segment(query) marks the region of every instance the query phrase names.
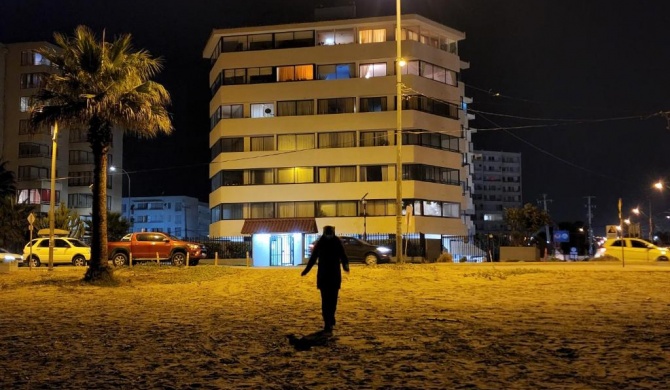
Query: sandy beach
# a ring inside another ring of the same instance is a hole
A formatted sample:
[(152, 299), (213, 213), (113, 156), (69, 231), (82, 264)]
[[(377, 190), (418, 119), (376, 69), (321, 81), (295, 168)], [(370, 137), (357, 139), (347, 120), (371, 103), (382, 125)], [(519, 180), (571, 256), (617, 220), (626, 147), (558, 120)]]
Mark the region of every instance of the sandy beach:
[(301, 278), (301, 268), (255, 268), (203, 265), (185, 268), (142, 266), (116, 270), (119, 285), (100, 287), (81, 284), (84, 268), (26, 269), (0, 276), (0, 389), (661, 389), (670, 387), (670, 263), (626, 264), (603, 262), (572, 263), (394, 264), (371, 267), (355, 264), (343, 281), (334, 336), (302, 351), (289, 344), (289, 335), (300, 338), (321, 329), (320, 296), (315, 287), (315, 271)]

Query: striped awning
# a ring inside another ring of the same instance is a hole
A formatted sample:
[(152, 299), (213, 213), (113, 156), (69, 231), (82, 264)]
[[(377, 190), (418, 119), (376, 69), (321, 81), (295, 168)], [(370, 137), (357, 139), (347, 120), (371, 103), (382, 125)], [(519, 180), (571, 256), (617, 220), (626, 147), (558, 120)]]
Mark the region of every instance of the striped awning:
[(240, 234), (278, 233), (318, 233), (318, 229), (314, 218), (285, 218), (281, 219), (261, 219), (245, 220), (244, 224)]

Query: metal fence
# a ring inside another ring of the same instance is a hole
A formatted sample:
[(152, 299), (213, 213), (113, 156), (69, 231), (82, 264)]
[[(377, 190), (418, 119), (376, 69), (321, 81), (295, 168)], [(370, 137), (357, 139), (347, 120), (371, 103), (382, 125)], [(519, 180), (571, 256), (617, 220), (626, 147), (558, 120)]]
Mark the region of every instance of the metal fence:
[(208, 258), (214, 258), (217, 253), (219, 259), (235, 259), (246, 258), (247, 252), (251, 258), (252, 254), (252, 243), (251, 236), (226, 236), (228, 237), (204, 238), (200, 239), (196, 238), (188, 238), (186, 241), (204, 245), (207, 249), (207, 254)]
[[(497, 261), (501, 238), (485, 235), (459, 236), (444, 235), (438, 236), (415, 233), (403, 235), (402, 250), (406, 261), (412, 261), (429, 262), (436, 261), (441, 253), (450, 253), (453, 262), (474, 262)], [(206, 246), (209, 258), (214, 258), (216, 253), (220, 259), (235, 259), (244, 258), (248, 255), (253, 258), (252, 236), (226, 236), (228, 237), (204, 238), (190, 238), (186, 241), (202, 244)], [(374, 245), (388, 247), (392, 252), (392, 256), (396, 258), (396, 241), (395, 234), (377, 233), (368, 233), (365, 237), (361, 234), (345, 235), (362, 239)], [(304, 245), (304, 257), (309, 257), (311, 244), (318, 240), (321, 234), (305, 234)]]

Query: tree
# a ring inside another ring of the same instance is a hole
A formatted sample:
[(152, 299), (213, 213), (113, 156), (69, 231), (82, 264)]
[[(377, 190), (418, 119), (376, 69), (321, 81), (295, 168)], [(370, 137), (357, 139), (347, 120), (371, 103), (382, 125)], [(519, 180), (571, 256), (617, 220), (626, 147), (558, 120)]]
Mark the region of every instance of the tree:
[(521, 246), (525, 244), (532, 238), (535, 233), (546, 225), (552, 224), (551, 218), (547, 212), (527, 202), (522, 208), (506, 208), (504, 211), (504, 219), (510, 230), (511, 245), (516, 246)]
[[(107, 219), (107, 233), (109, 241), (116, 241), (120, 240), (123, 236), (127, 234), (130, 229), (130, 224), (126, 219), (122, 217), (121, 213), (115, 212), (108, 212)], [(91, 231), (92, 225), (91, 221), (86, 221), (87, 230)]]
[(6, 166), (7, 162), (0, 160), (0, 246), (19, 252), (27, 241), (28, 225), (27, 218), (30, 213), (34, 211), (34, 206), (29, 204), (18, 204), (16, 201), (16, 189), (14, 172), (7, 170)]
[[(78, 238), (78, 239), (83, 237), (85, 232), (85, 224), (78, 214), (75, 210), (69, 210), (64, 203), (60, 203), (59, 207), (54, 212), (54, 223), (55, 229), (67, 230), (70, 237)], [(44, 217), (37, 218), (34, 224), (36, 230), (49, 229), (49, 221), (48, 216), (42, 216)]]
[(3, 198), (7, 196), (16, 196), (16, 184), (14, 172), (11, 171), (6, 168), (7, 161), (0, 159), (0, 198)]
[(167, 107), (170, 103), (169, 93), (162, 85), (151, 80), (163, 67), (161, 58), (152, 58), (146, 50), (135, 51), (131, 45), (131, 34), (124, 34), (110, 42), (100, 41), (88, 27), (78, 25), (72, 38), (59, 33), (53, 34), (58, 49), (44, 48), (39, 52), (60, 70), (57, 74), (47, 75), (31, 106), (31, 123), (33, 127), (56, 123), (68, 127), (83, 126), (87, 128), (87, 138), (94, 158), (91, 254), (91, 262), (83, 280), (90, 281), (112, 278), (112, 270), (107, 263), (107, 193), (106, 188), (108, 164), (107, 157), (112, 139), (112, 130), (118, 128), (137, 136), (150, 138), (162, 133), (169, 134), (173, 129)]

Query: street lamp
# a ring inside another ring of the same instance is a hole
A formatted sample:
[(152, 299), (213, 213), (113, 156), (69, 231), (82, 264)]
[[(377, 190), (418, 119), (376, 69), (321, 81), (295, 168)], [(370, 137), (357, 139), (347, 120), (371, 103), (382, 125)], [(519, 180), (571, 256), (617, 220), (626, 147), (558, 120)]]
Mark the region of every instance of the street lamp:
[(367, 242), (367, 225), (366, 221), (367, 213), (367, 202), (366, 198), (368, 194), (367, 192), (361, 199), (361, 201), (363, 212), (363, 240)]
[(128, 172), (122, 168), (118, 168), (114, 166), (110, 166), (109, 170), (112, 172), (117, 172), (115, 171), (119, 170), (124, 174), (126, 175), (128, 182), (128, 196), (129, 200), (127, 210), (128, 215), (127, 220), (129, 224), (131, 220), (131, 215), (130, 210), (132, 202), (131, 191), (131, 182), (130, 177)]
[(396, 122), (397, 126), (396, 133), (396, 254), (398, 263), (403, 263), (402, 246), (402, 87), (401, 64), (402, 60), (401, 43), (402, 38), (401, 21), (401, 0), (396, 0), (396, 64), (395, 68), (396, 72)]
[(648, 216), (649, 230), (649, 240), (653, 242), (653, 226), (651, 210), (651, 200), (649, 203), (649, 214), (647, 215), (641, 211), (639, 207), (632, 209), (632, 212), (637, 215), (643, 214), (641, 215), (645, 216)]

